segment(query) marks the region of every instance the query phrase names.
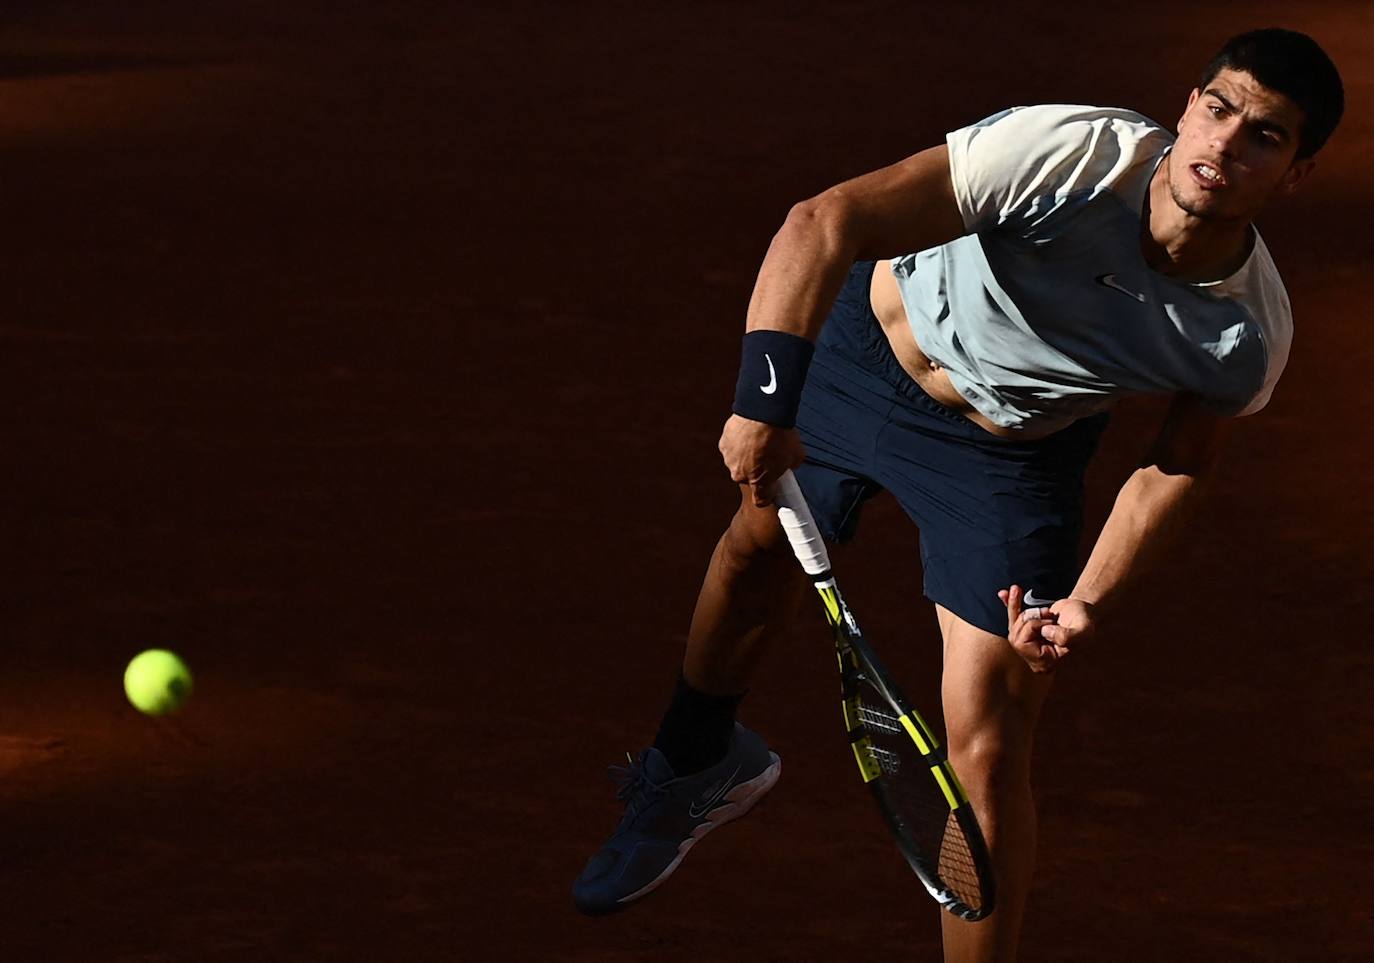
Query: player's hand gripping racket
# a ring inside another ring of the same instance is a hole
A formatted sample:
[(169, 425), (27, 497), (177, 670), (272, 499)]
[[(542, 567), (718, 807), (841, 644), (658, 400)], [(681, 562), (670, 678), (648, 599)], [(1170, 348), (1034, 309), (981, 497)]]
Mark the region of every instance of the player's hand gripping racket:
[(907, 861), (935, 900), (955, 915), (970, 921), (982, 919), (994, 909), (994, 878), (986, 846), (969, 800), (950, 766), (946, 752), (923, 719), (903, 698), (863, 637), (836, 584), (822, 539), (791, 470), (780, 478), (775, 494), (779, 517), (796, 556), (819, 592), (834, 633), (841, 677), (843, 715), (855, 759), (863, 779), (870, 788)]

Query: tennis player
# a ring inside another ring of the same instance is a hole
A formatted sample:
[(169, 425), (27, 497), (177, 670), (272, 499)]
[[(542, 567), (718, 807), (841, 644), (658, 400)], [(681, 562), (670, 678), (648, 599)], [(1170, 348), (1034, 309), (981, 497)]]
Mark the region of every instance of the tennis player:
[[(749, 307), (737, 395), (718, 447), (743, 499), (710, 562), (693, 617), (681, 678), (653, 745), (623, 772), (624, 819), (574, 884), (575, 904), (589, 914), (618, 909), (662, 884), (699, 837), (749, 809), (777, 780), (781, 764), (759, 736), (735, 722), (736, 708), (767, 641), (792, 618), (806, 585), (769, 502), (773, 482), (791, 467), (826, 539), (843, 543), (854, 535), (864, 502), (886, 489), (919, 529), (925, 595), (935, 604), (944, 650), (942, 692), (950, 758), (968, 791), (994, 857), (999, 906), (985, 921), (970, 924), (943, 913), (946, 960), (1013, 960), (1033, 867), (1036, 827), (1029, 777), (1033, 733), (1056, 666), (1109, 631), (1134, 578), (1157, 557), (1206, 486), (1231, 421), (1264, 408), (1287, 362), (1292, 328), (1289, 300), (1269, 252), (1251, 222), (1267, 203), (1299, 189), (1344, 110), (1340, 75), (1319, 45), (1303, 34), (1270, 28), (1234, 37), (1210, 61), (1177, 122), (1177, 134), (1131, 110), (1061, 105), (1012, 108), (949, 134), (944, 143), (795, 205), (767, 251)], [(1126, 481), (1082, 571), (1077, 564), (1084, 473), (1114, 403), (1138, 393), (1171, 396), (1167, 415), (1143, 463)]]

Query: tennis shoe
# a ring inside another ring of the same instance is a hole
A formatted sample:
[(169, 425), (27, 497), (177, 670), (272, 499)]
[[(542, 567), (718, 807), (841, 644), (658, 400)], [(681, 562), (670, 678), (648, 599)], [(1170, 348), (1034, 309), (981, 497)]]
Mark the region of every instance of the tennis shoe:
[(625, 812), (614, 834), (586, 866), (573, 886), (575, 907), (589, 916), (614, 912), (652, 892), (674, 872), (693, 845), (712, 830), (748, 812), (778, 779), (781, 767), (779, 756), (769, 750), (760, 736), (737, 723), (724, 760), (698, 773), (677, 778), (665, 756), (656, 748), (645, 749), (628, 767), (612, 767), (612, 775), (620, 785), (616, 797), (625, 804)]

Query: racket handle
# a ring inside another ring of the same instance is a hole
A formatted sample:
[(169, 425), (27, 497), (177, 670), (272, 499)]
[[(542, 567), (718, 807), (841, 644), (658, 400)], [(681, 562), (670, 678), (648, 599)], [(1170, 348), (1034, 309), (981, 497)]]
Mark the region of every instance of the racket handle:
[(780, 521), (796, 556), (807, 574), (817, 576), (829, 573), (830, 562), (820, 533), (792, 471), (788, 470), (778, 480), (774, 495)]

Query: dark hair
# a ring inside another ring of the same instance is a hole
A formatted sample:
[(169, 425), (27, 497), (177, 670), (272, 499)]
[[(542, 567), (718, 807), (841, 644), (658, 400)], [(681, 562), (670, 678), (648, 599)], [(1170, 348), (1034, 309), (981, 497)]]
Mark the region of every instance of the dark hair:
[(1230, 38), (1206, 66), (1198, 90), (1204, 90), (1223, 68), (1247, 72), (1262, 85), (1286, 96), (1302, 110), (1304, 118), (1297, 154), (1298, 159), (1311, 157), (1323, 146), (1338, 124), (1344, 109), (1343, 85), (1336, 67), (1318, 44), (1306, 34), (1279, 28), (1269, 28), (1252, 31)]

